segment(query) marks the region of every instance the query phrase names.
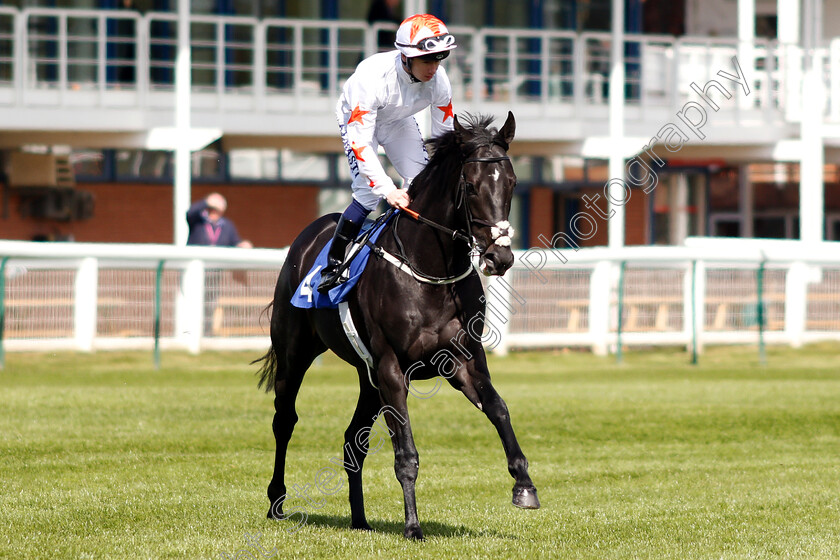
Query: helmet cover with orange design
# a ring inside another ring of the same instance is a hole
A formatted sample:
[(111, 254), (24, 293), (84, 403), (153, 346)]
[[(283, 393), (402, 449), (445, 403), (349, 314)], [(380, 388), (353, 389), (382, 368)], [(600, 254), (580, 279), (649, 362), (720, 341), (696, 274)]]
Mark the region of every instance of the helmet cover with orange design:
[(430, 57), (440, 61), (447, 56), (449, 51), (457, 47), (455, 37), (450, 34), (445, 24), (438, 18), (430, 14), (416, 14), (404, 20), (397, 31), (395, 45), (402, 54), (409, 58), (437, 55)]

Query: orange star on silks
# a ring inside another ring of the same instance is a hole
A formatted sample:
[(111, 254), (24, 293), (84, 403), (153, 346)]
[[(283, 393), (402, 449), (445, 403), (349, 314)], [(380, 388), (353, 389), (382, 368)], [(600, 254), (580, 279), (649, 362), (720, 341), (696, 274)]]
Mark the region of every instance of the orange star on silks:
[(375, 185), (375, 184), (373, 180), (371, 179), (369, 183), (369, 185), (372, 189)]
[(447, 118), (451, 118), (455, 116), (454, 115), (452, 104), (452, 101), (450, 100), (449, 104), (445, 106), (438, 106), (437, 108), (445, 113), (443, 117), (443, 122), (445, 122)]
[(364, 115), (369, 113), (370, 111), (361, 110), (359, 105), (358, 105), (353, 109), (347, 124), (348, 125), (354, 122), (358, 122), (360, 124), (364, 125), (362, 118)]
[(366, 160), (365, 159), (361, 157), (361, 153), (365, 148), (365, 146), (357, 147), (354, 141), (351, 145), (351, 148), (357, 160), (360, 161), (364, 162)]

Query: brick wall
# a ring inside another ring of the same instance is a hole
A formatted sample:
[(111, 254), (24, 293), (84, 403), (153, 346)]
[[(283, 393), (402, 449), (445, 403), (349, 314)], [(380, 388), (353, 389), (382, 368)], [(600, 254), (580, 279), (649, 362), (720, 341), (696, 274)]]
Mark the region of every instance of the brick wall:
[[(593, 221), (580, 219), (576, 222), (578, 230), (583, 234), (593, 236), (585, 240), (580, 239), (580, 247), (607, 246), (609, 237), (608, 234), (608, 220), (603, 217), (607, 215), (607, 211), (608, 204), (603, 192), (603, 188), (584, 188), (580, 190), (581, 202), (577, 213), (585, 212)], [(598, 209), (588, 207), (581, 197), (588, 195), (589, 201), (596, 200), (593, 204), (591, 201), (588, 205), (597, 207)], [(596, 229), (593, 235), (591, 231), (593, 224)]]
[(527, 247), (540, 247), (544, 245), (537, 237), (542, 234), (545, 238), (550, 239), (556, 233), (554, 221), (554, 197), (553, 192), (550, 188), (535, 187), (529, 190), (529, 237)]
[[(131, 183), (80, 183), (77, 188), (92, 192), (95, 198), (94, 216), (88, 220), (67, 222), (20, 216), (20, 198), (11, 191), (4, 216), (0, 216), (0, 239), (31, 240), (37, 237), (48, 239), (61, 239), (71, 236), (74, 240), (83, 242), (146, 243), (171, 243), (173, 239), (173, 198), (171, 185)], [(209, 185), (193, 184), (192, 189), (192, 201), (197, 200), (212, 192), (219, 192), (228, 199), (227, 217), (235, 223), (242, 238), (251, 240), (255, 247), (277, 248), (289, 245), (300, 231), (318, 216), (318, 186), (250, 185)]]
[[(642, 245), (647, 244), (649, 227), (648, 206), (648, 196), (640, 189), (633, 188), (630, 198), (625, 205), (625, 245)], [(603, 188), (586, 188), (580, 190), (580, 197), (588, 195), (591, 202), (597, 194), (599, 197), (594, 204), (590, 202), (590, 206), (595, 205), (599, 210), (588, 208), (582, 200), (578, 212), (585, 212), (593, 219), (597, 230), (591, 238), (580, 242), (581, 247), (608, 246), (610, 220), (603, 217), (608, 215), (608, 204), (604, 194)], [(589, 221), (579, 220), (578, 225), (582, 233), (588, 233), (591, 229)]]
[[(530, 193), (530, 224), (529, 247), (540, 247), (546, 245), (537, 238), (541, 234), (547, 239), (552, 239), (553, 235), (566, 229), (563, 223), (555, 223), (555, 195), (549, 188), (531, 188)], [(650, 227), (648, 214), (649, 196), (640, 189), (632, 189), (630, 200), (625, 204), (625, 245), (646, 245)], [(599, 210), (589, 208), (581, 201), (578, 212), (584, 212), (593, 219), (596, 231), (591, 238), (580, 242), (581, 247), (604, 246), (608, 244), (608, 236), (609, 220), (604, 218), (607, 214), (607, 202), (603, 195), (603, 188), (583, 188), (576, 194), (566, 195), (580, 198), (587, 194), (592, 201), (598, 194), (598, 199), (594, 204)], [(592, 223), (582, 219), (576, 222), (582, 233), (589, 233)]]
[(825, 206), (827, 211), (835, 211), (840, 210), (840, 184), (836, 183), (825, 183)]
[(630, 200), (625, 204), (625, 245), (646, 245), (648, 241), (650, 227), (648, 207), (649, 209), (649, 197), (653, 196), (653, 191), (649, 194), (645, 194), (643, 190), (634, 188), (631, 192)]

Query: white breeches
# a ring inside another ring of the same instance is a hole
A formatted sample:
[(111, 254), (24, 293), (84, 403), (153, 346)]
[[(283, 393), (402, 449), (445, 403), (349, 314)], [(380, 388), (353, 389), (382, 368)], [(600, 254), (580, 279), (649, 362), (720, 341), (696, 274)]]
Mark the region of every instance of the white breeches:
[[(413, 179), (425, 166), (428, 160), (428, 156), (418, 124), (414, 116), (398, 121), (382, 125), (377, 124), (371, 148), (376, 152), (381, 144), (388, 159), (405, 182), (406, 188)], [(375, 209), (382, 197), (374, 193), (369, 185), (368, 178), (359, 173), (353, 152), (350, 149), (347, 153), (353, 180), (352, 186), (354, 198), (368, 210)], [(346, 139), (342, 138), (346, 146)]]

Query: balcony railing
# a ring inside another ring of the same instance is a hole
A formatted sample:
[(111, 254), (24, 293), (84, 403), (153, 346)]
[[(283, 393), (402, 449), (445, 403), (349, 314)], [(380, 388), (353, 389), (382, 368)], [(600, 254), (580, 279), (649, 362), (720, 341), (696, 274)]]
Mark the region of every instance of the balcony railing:
[[(0, 7), (0, 107), (78, 106), (82, 107), (172, 108), (177, 47), (177, 17), (170, 13), (139, 13), (130, 11)], [(256, 113), (300, 113), (331, 110), (341, 85), (361, 59), (375, 52), (377, 32), (385, 26), (358, 21), (310, 20), (195, 15), (191, 17), (192, 84), (195, 108)], [(546, 30), (451, 27), (460, 44), (446, 64), (457, 102), (469, 110), (497, 103), (534, 110), (543, 115), (592, 115), (605, 119), (609, 97), (610, 34)], [(625, 93), (628, 120), (644, 120), (648, 110), (676, 110), (697, 97), (690, 84), (703, 85), (713, 79), (738, 87), (719, 76), (720, 70), (734, 74), (732, 59), (737, 55), (752, 91), (747, 102), (737, 105), (737, 112), (758, 112), (765, 123), (798, 121), (805, 54), (799, 48), (782, 46), (773, 41), (757, 40), (747, 49), (728, 38), (627, 35), (625, 39)], [(813, 55), (824, 68), (828, 119), (840, 123), (840, 38)]]

